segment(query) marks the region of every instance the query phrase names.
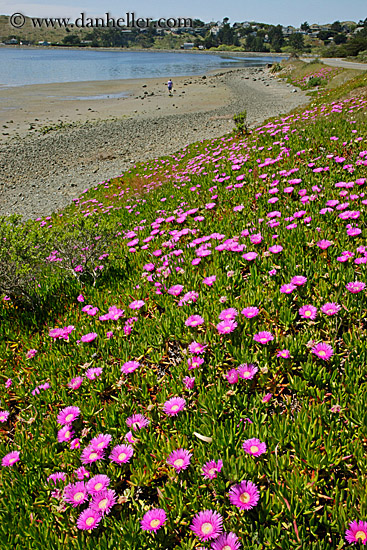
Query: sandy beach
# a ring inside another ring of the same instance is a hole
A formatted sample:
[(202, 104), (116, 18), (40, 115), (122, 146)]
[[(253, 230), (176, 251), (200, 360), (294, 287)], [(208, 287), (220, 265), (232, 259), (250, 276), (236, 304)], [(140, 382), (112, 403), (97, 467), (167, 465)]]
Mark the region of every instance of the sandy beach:
[(220, 136), (233, 129), (233, 114), (246, 109), (249, 124), (253, 126), (272, 116), (283, 114), (308, 101), (304, 93), (277, 79), (266, 68), (246, 68), (242, 69), (226, 69), (201, 76), (193, 76), (174, 78), (174, 93), (169, 97), (165, 79), (122, 80), (34, 85), (0, 89), (0, 215), (21, 214), (26, 219), (49, 214), (66, 205), (84, 189), (122, 173), (134, 163), (174, 152), (188, 143)]

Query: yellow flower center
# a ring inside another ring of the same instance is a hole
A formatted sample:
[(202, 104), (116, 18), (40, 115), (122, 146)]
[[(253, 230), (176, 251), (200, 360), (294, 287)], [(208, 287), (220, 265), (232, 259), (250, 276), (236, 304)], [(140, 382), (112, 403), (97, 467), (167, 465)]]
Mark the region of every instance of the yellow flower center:
[(181, 467), (182, 467), (184, 463), (183, 459), (176, 459), (174, 462), (174, 466)]
[(98, 453), (94, 452), (93, 452), (89, 455), (89, 459), (92, 460), (96, 459), (98, 457)]
[(266, 343), (267, 341), (267, 339), (263, 337), (263, 338), (260, 339), (261, 344), (262, 343)]
[(99, 491), (103, 486), (103, 484), (99, 482), (99, 483), (96, 484), (94, 488), (95, 490)]
[(305, 316), (307, 317), (311, 316), (312, 312), (310, 310), (306, 310), (305, 312)]
[(118, 459), (122, 461), (123, 460), (125, 459), (127, 455), (125, 454), (127, 453), (121, 453), (120, 455), (119, 453)]
[(66, 422), (71, 422), (73, 419), (74, 415), (71, 413), (68, 415), (67, 415), (66, 419), (65, 417)]
[(158, 519), (154, 519), (150, 522), (150, 526), (153, 528), (157, 527), (160, 523), (160, 520)]
[(324, 350), (320, 350), (322, 351), (319, 351), (319, 355), (323, 357), (327, 354), (326, 353)]
[(243, 373), (243, 377), (246, 378), (248, 378), (250, 376), (250, 372), (248, 371), (247, 371)]
[(95, 522), (95, 518), (91, 516), (92, 517), (88, 517), (86, 521), (86, 523), (88, 526), (92, 526)]
[(363, 543), (366, 540), (367, 536), (367, 534), (363, 531), (357, 531), (357, 533), (355, 535), (356, 540), (360, 539)]
[(16, 458), (12, 458), (9, 460), (9, 464), (12, 464), (18, 460)]
[(206, 535), (211, 533), (213, 531), (213, 527), (212, 524), (207, 522), (208, 523), (204, 523), (201, 528), (202, 533)]
[(210, 469), (208, 473), (211, 475), (214, 475), (216, 473), (216, 469), (212, 468), (213, 469)]
[(248, 503), (250, 501), (250, 497), (249, 493), (245, 492), (241, 494), (239, 498), (242, 503)]
[(104, 442), (101, 442), (97, 444), (97, 448), (99, 448), (99, 449), (104, 447)]
[(69, 438), (70, 436), (70, 431), (67, 431), (65, 434), (65, 438)]
[(259, 447), (257, 445), (253, 445), (250, 447), (250, 451), (253, 453), (255, 453), (259, 451)]
[(98, 508), (102, 510), (105, 510), (107, 507), (108, 503), (108, 499), (106, 498), (102, 499), (98, 504)]
[(74, 495), (74, 501), (79, 502), (84, 498), (84, 494), (83, 492), (79, 492)]
[(175, 412), (176, 411), (180, 408), (179, 407), (178, 405), (173, 405), (171, 408), (171, 410)]
[(229, 545), (225, 545), (222, 549), (223, 550), (233, 550), (233, 546), (232, 549)]

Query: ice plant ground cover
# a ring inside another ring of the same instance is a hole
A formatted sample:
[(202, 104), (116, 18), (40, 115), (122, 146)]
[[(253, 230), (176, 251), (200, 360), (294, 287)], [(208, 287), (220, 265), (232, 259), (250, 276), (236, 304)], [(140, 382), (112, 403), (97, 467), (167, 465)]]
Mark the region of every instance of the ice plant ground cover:
[[(39, 254), (38, 266), (27, 264), (38, 300), (31, 306), (20, 298), (21, 279), (1, 301), (0, 506), (0, 548), (102, 549), (129, 548), (140, 550), (250, 548), (331, 550), (364, 545), (367, 538), (367, 375), (366, 264), (367, 151), (365, 75), (333, 95), (333, 100), (314, 103), (299, 111), (261, 125), (245, 137), (228, 136), (188, 146), (170, 157), (155, 159), (81, 194), (70, 209), (22, 227), (15, 224), (2, 244), (1, 259), (9, 249), (19, 250), (21, 233)], [(77, 245), (81, 226), (93, 236), (81, 252)], [(54, 247), (74, 231), (73, 247)]]

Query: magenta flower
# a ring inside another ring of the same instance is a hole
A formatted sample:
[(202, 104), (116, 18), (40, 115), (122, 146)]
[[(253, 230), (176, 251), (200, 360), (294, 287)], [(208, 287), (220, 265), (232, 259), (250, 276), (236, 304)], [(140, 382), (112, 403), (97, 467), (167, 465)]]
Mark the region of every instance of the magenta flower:
[(295, 284), (289, 283), (290, 284), (285, 284), (280, 287), (280, 292), (282, 293), (289, 294), (291, 293), (297, 288)]
[(237, 536), (232, 532), (228, 533), (225, 533), (219, 536), (216, 540), (211, 543), (211, 550), (238, 550), (241, 548), (241, 544)]
[(279, 350), (277, 353), (277, 357), (286, 358), (290, 358), (290, 353), (288, 349), (282, 349), (284, 350)]
[(311, 352), (321, 359), (328, 361), (332, 356), (334, 352), (332, 347), (330, 345), (323, 343), (319, 343), (312, 348)]
[(230, 384), (236, 384), (238, 381), (238, 373), (236, 369), (230, 369), (225, 375), (225, 376)]
[(63, 426), (58, 432), (57, 437), (58, 442), (63, 442), (70, 441), (75, 434), (76, 433), (72, 430), (72, 426), (67, 424), (68, 425)]
[(109, 434), (100, 434), (90, 440), (89, 447), (98, 451), (102, 451), (108, 447), (113, 437)]
[(325, 240), (320, 240), (317, 244), (317, 246), (323, 250), (327, 249), (329, 247), (333, 244), (331, 241)]
[(64, 491), (64, 495), (63, 497), (65, 501), (71, 503), (73, 507), (78, 506), (87, 500), (88, 496), (88, 492), (83, 481), (73, 484), (69, 484), (65, 487)]
[(358, 293), (365, 289), (366, 285), (365, 283), (356, 281), (355, 282), (351, 282), (346, 285), (346, 288), (349, 292), (354, 293)]
[(167, 293), (172, 295), (174, 296), (178, 296), (182, 291), (184, 287), (182, 286), (184, 285), (173, 285), (169, 290), (168, 288)]
[(194, 388), (195, 381), (195, 377), (191, 377), (187, 376), (183, 378), (183, 384), (185, 385), (186, 389), (188, 389), (190, 390)]
[(135, 300), (137, 301), (133, 301), (129, 306), (129, 308), (135, 310), (139, 309), (145, 305), (145, 302), (142, 300)]
[(106, 489), (101, 491), (100, 491), (93, 495), (93, 498), (91, 503), (90, 508), (102, 514), (102, 515), (107, 514), (111, 511), (112, 507), (116, 504), (116, 495), (114, 491), (110, 489)]
[(122, 444), (124, 445), (119, 445), (113, 448), (111, 453), (109, 457), (111, 461), (117, 463), (117, 464), (121, 464), (129, 462), (134, 453), (133, 447), (130, 445), (126, 445)]
[(37, 350), (35, 349), (32, 349), (28, 350), (28, 351), (26, 355), (26, 359), (28, 359), (32, 358), (37, 354)]
[(163, 526), (166, 521), (167, 516), (163, 509), (153, 509), (145, 513), (141, 521), (141, 529), (147, 531), (151, 531), (155, 532)]
[(202, 364), (204, 363), (204, 359), (203, 359), (200, 357), (195, 356), (193, 357), (188, 359), (188, 369), (190, 370), (194, 369), (198, 367)]
[(272, 397), (272, 394), (270, 393), (267, 394), (266, 393), (262, 399), (262, 403), (266, 403), (270, 401)]
[(201, 354), (205, 353), (205, 348), (206, 350), (207, 345), (196, 342), (192, 342), (189, 346), (188, 348), (190, 352), (190, 353), (197, 354)]
[(179, 449), (172, 452), (167, 459), (167, 463), (175, 468), (178, 473), (182, 470), (186, 469), (189, 466), (192, 455), (191, 453), (184, 449)]
[(20, 460), (20, 452), (16, 451), (12, 451), (3, 457), (1, 463), (3, 467), (9, 467), (11, 466)]
[(346, 530), (345, 537), (348, 543), (353, 544), (351, 543), (356, 543), (360, 542), (365, 546), (367, 542), (367, 522), (363, 521), (354, 521), (349, 524), (349, 529)]
[(94, 380), (94, 379), (102, 374), (103, 368), (101, 367), (96, 367), (92, 368), (89, 368), (85, 373), (86, 377), (90, 380)]
[(77, 521), (77, 525), (78, 529), (85, 530), (91, 530), (97, 527), (100, 522), (103, 516), (98, 512), (89, 508), (88, 508), (82, 512), (79, 517)]
[(302, 286), (303, 285), (307, 282), (307, 278), (303, 276), (294, 276), (291, 280), (290, 282), (294, 285), (298, 286)]
[(256, 334), (255, 334), (253, 338), (254, 340), (255, 341), (262, 344), (265, 344), (273, 340), (274, 340), (274, 336), (269, 332), (267, 331), (263, 331)]
[(218, 459), (218, 463), (212, 460), (205, 463), (202, 468), (202, 475), (203, 475), (205, 479), (213, 479), (217, 477), (217, 475), (221, 470), (223, 466), (223, 461)]
[(218, 512), (210, 510), (206, 510), (200, 512), (194, 516), (190, 528), (200, 540), (205, 541), (212, 539), (216, 539), (221, 533), (223, 529), (222, 525), (223, 521), (222, 516)]
[(234, 308), (229, 308), (220, 312), (219, 317), (219, 318), (221, 321), (230, 320), (234, 320), (235, 318), (238, 314), (237, 310)]
[(85, 466), (82, 466), (75, 470), (75, 473), (77, 477), (79, 480), (83, 480), (85, 478), (83, 477), (89, 478), (90, 476), (90, 472), (83, 467)]
[(216, 327), (219, 334), (228, 334), (234, 331), (235, 329), (238, 325), (234, 320), (226, 320), (219, 323), (218, 323)]
[(284, 248), (280, 245), (275, 245), (269, 248), (269, 252), (273, 253), (274, 254), (280, 253), (283, 249)]
[(150, 422), (144, 415), (140, 414), (135, 414), (128, 418), (127, 417), (126, 423), (128, 427), (133, 428), (134, 431), (141, 429), (148, 426)]
[(238, 367), (237, 371), (240, 378), (249, 380), (253, 378), (258, 370), (259, 369), (255, 366), (251, 364), (242, 364)]
[(54, 473), (49, 475), (46, 482), (53, 481), (54, 485), (57, 485), (57, 482), (60, 481), (65, 481), (66, 479), (66, 474), (63, 472), (56, 472)]
[(299, 315), (304, 318), (313, 320), (316, 318), (317, 314), (317, 309), (315, 306), (309, 305), (304, 305), (306, 306), (302, 306), (299, 310)]
[(253, 261), (259, 255), (255, 252), (250, 252), (243, 254), (242, 257), (243, 258), (248, 261)]
[(71, 424), (75, 419), (79, 417), (80, 413), (80, 409), (77, 407), (72, 406), (68, 406), (60, 411), (57, 417), (57, 422), (61, 425)]
[(79, 376), (78, 377), (71, 379), (67, 384), (69, 388), (74, 389), (78, 389), (81, 385), (83, 381), (83, 377)]
[(251, 439), (245, 440), (242, 446), (246, 453), (256, 457), (261, 455), (261, 454), (265, 453), (267, 448), (265, 443), (260, 441), (259, 439), (253, 438)]
[(185, 321), (185, 325), (189, 327), (195, 327), (200, 325), (204, 323), (204, 319), (199, 315), (192, 315)]
[(164, 403), (163, 408), (163, 410), (166, 414), (170, 416), (174, 416), (184, 409), (186, 404), (186, 400), (180, 397), (173, 397)]
[(327, 303), (320, 308), (322, 313), (323, 313), (329, 316), (336, 314), (340, 311), (341, 307), (339, 304), (335, 303), (331, 302), (333, 303)]
[(79, 296), (78, 294), (77, 301), (81, 303), (85, 301), (85, 300), (82, 294), (80, 294)]
[(104, 459), (104, 455), (103, 451), (98, 451), (89, 446), (88, 446), (82, 451), (81, 458), (81, 462), (84, 464), (90, 464), (96, 462), (96, 461)]
[(98, 474), (90, 479), (87, 483), (86, 486), (87, 489), (90, 494), (94, 494), (105, 490), (108, 486), (109, 485), (111, 480), (108, 476), (102, 474)]
[(0, 411), (0, 422), (4, 423), (5, 422), (6, 422), (9, 416), (9, 412), (7, 411)]
[(121, 368), (121, 372), (124, 374), (129, 374), (135, 371), (140, 365), (140, 363), (136, 361), (129, 361), (125, 363), (124, 363)]
[(241, 509), (245, 510), (249, 510), (256, 506), (259, 500), (259, 493), (258, 489), (255, 484), (250, 481), (242, 481), (241, 483), (236, 485), (232, 486), (229, 492), (229, 499), (231, 503)]
[(250, 319), (257, 316), (259, 313), (259, 308), (255, 307), (246, 307), (248, 308), (244, 308), (241, 313), (247, 318)]
[(210, 276), (203, 279), (203, 284), (207, 285), (208, 286), (212, 286), (216, 280), (216, 276), (214, 275), (212, 276)]
[(93, 333), (90, 333), (86, 334), (81, 337), (81, 342), (86, 343), (92, 342), (93, 341), (98, 337), (97, 333), (91, 332)]

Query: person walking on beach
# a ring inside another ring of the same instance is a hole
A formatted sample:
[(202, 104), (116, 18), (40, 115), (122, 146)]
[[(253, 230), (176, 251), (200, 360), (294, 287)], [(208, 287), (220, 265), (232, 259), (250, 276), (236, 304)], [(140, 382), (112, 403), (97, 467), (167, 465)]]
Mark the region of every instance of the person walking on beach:
[(168, 89), (169, 94), (171, 94), (173, 86), (173, 81), (172, 83), (171, 77), (167, 83)]

